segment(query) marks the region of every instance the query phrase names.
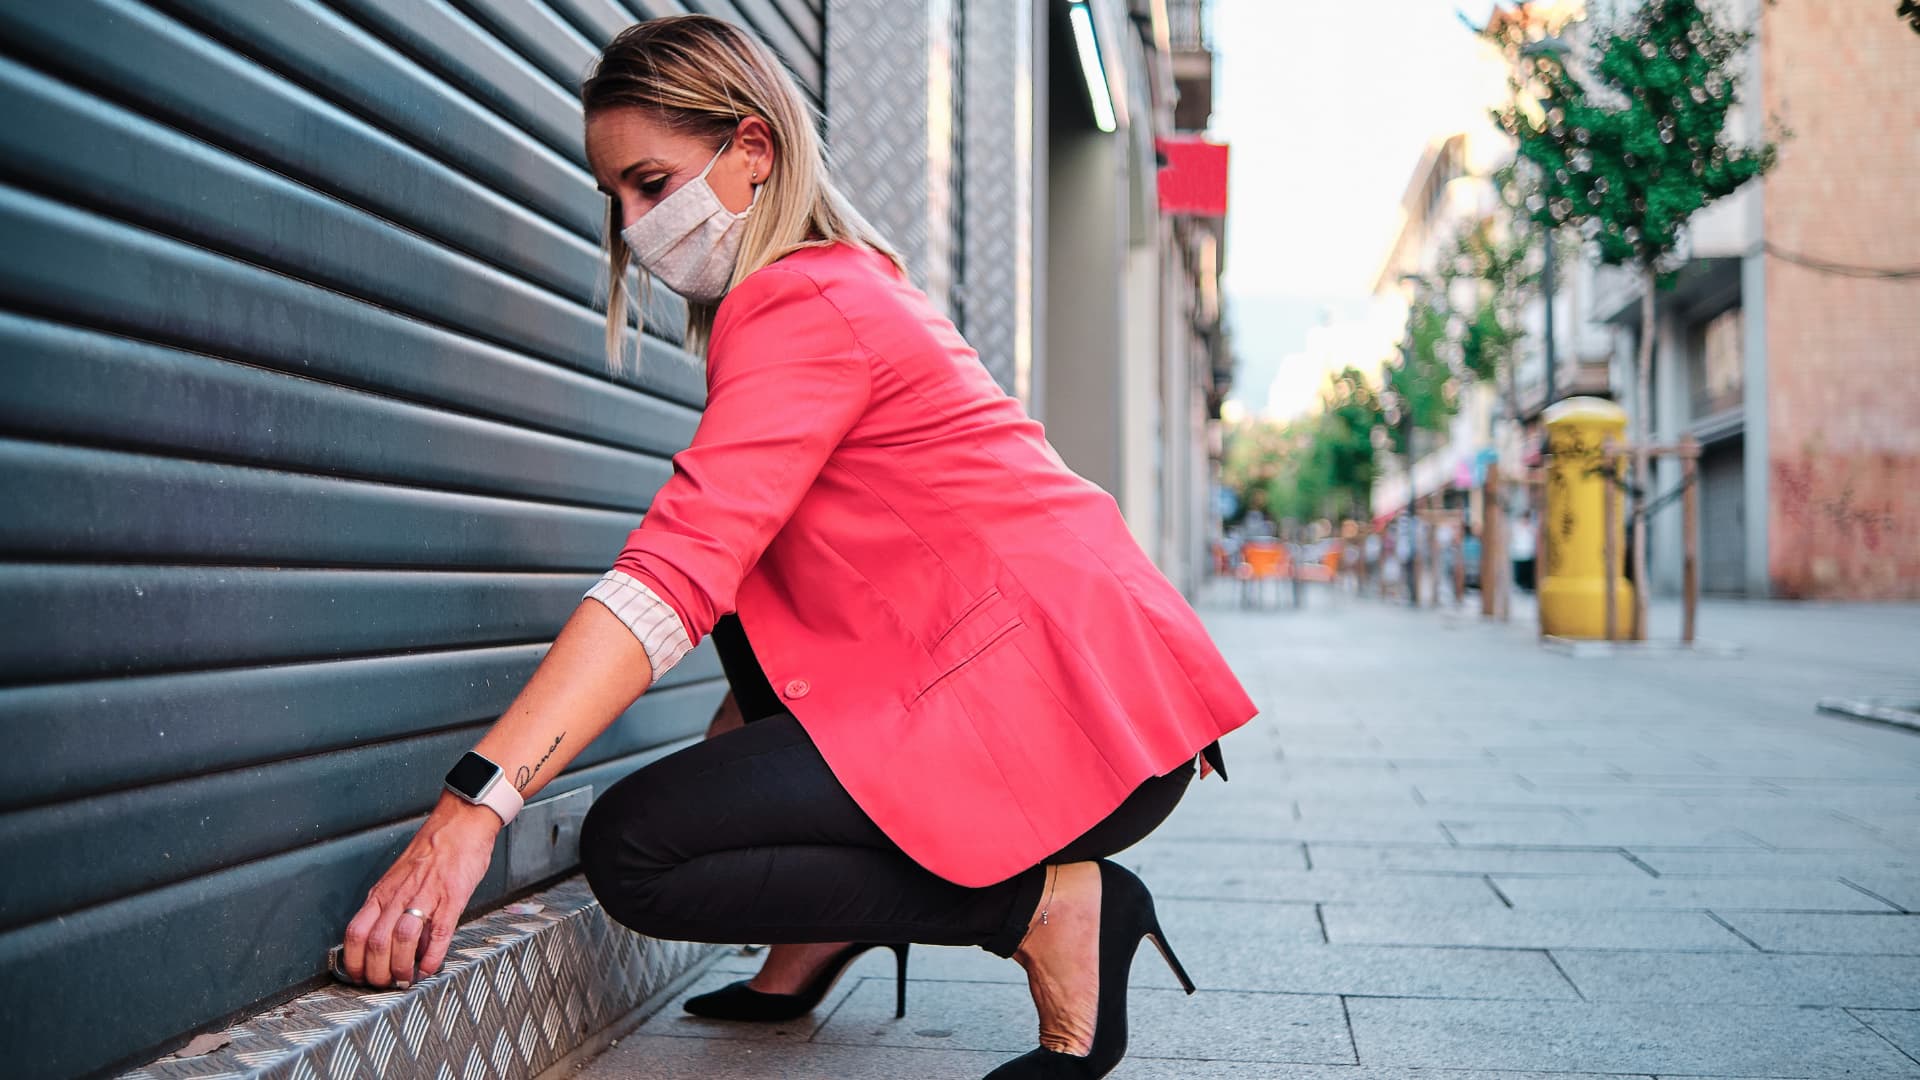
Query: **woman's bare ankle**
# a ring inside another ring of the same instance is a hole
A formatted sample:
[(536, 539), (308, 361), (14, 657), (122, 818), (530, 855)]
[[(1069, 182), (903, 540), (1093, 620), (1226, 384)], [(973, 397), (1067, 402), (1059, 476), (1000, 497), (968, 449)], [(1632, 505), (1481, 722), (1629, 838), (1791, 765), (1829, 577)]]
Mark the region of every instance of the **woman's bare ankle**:
[(1081, 1056), (1091, 1052), (1098, 1001), (1099, 924), (1101, 881), (1097, 865), (1088, 861), (1049, 868), (1041, 899), (1029, 922), (1028, 930), (1013, 957), (1026, 970), (1039, 1018), (1041, 1046), (1058, 1052)]
[(1088, 922), (1097, 934), (1099, 916), (1100, 878), (1097, 865), (1091, 862), (1047, 866), (1040, 899), (1030, 916), (1027, 931), (1015, 951), (1013, 959), (1025, 966), (1052, 956), (1075, 935), (1063, 933), (1059, 927), (1074, 928)]
[(782, 944), (769, 946), (761, 969), (747, 982), (750, 988), (764, 993), (793, 994), (801, 992), (820, 972), (831, 956), (847, 946), (848, 942)]

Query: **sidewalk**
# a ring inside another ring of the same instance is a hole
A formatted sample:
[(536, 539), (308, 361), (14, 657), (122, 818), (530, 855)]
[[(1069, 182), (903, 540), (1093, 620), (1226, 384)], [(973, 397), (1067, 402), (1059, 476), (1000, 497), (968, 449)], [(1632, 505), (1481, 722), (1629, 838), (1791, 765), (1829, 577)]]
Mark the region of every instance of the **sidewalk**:
[[(1920, 736), (1814, 713), (1815, 699), (1834, 694), (1920, 694), (1920, 607), (1709, 605), (1701, 636), (1743, 646), (1743, 655), (1574, 659), (1540, 649), (1531, 629), (1317, 593), (1305, 612), (1208, 610), (1209, 625), (1266, 712), (1225, 742), (1232, 783), (1201, 782), (1154, 837), (1119, 856), (1155, 889), (1169, 937), (1203, 990), (1185, 997), (1150, 947), (1135, 960), (1132, 1052), (1114, 1078), (1213, 1078), (1509, 1080), (1643, 1076), (1920, 1078)], [(868, 954), (809, 1020), (768, 1027), (697, 1021), (670, 1003), (579, 1074), (588, 1077), (976, 1078), (1035, 1044), (1035, 1022), (1019, 968), (979, 951), (915, 947), (907, 1018), (892, 1020), (891, 956)], [(758, 959), (727, 954), (686, 992), (705, 992), (755, 969)]]

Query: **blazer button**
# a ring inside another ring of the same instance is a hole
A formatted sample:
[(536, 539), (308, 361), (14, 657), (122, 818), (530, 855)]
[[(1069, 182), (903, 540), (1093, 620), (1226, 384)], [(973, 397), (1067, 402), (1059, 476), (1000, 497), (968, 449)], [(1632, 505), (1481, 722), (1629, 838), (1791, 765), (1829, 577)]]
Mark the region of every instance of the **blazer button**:
[(796, 699), (806, 696), (810, 689), (809, 683), (803, 679), (795, 679), (788, 682), (784, 688), (784, 696), (790, 699)]

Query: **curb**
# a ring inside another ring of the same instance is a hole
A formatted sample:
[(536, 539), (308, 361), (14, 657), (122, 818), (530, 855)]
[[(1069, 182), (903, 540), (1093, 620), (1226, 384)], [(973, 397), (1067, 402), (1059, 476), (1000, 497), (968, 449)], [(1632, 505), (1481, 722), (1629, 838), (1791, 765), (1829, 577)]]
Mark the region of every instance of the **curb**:
[(1698, 640), (1688, 644), (1677, 640), (1657, 639), (1641, 641), (1625, 640), (1577, 639), (1545, 634), (1540, 640), (1543, 648), (1575, 659), (1628, 658), (1660, 658), (1694, 656), (1716, 659), (1735, 659), (1744, 655), (1744, 648), (1733, 643)]
[(1822, 698), (1815, 706), (1818, 712), (1872, 722), (1920, 733), (1920, 703), (1884, 698), (1853, 699), (1849, 698)]

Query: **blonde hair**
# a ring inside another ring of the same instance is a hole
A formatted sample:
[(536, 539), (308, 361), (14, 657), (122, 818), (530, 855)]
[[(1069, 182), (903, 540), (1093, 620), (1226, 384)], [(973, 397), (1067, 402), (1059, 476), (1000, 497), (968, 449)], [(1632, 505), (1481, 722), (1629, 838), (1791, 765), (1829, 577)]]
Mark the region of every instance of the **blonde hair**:
[[(586, 115), (613, 108), (638, 107), (663, 126), (701, 138), (717, 151), (746, 115), (762, 117), (771, 129), (776, 158), (749, 214), (729, 289), (753, 272), (794, 251), (846, 241), (882, 252), (905, 272), (902, 258), (843, 196), (832, 181), (825, 151), (814, 124), (819, 119), (789, 74), (768, 48), (733, 24), (704, 15), (677, 15), (647, 20), (625, 28), (604, 48), (581, 89)], [(616, 204), (610, 202), (603, 232), (609, 282), (605, 340), (609, 367), (620, 367), (629, 298), (625, 280), (631, 254), (621, 235)], [(704, 353), (717, 305), (689, 302), (684, 346), (697, 355)], [(641, 271), (639, 305), (646, 308), (652, 277)]]

